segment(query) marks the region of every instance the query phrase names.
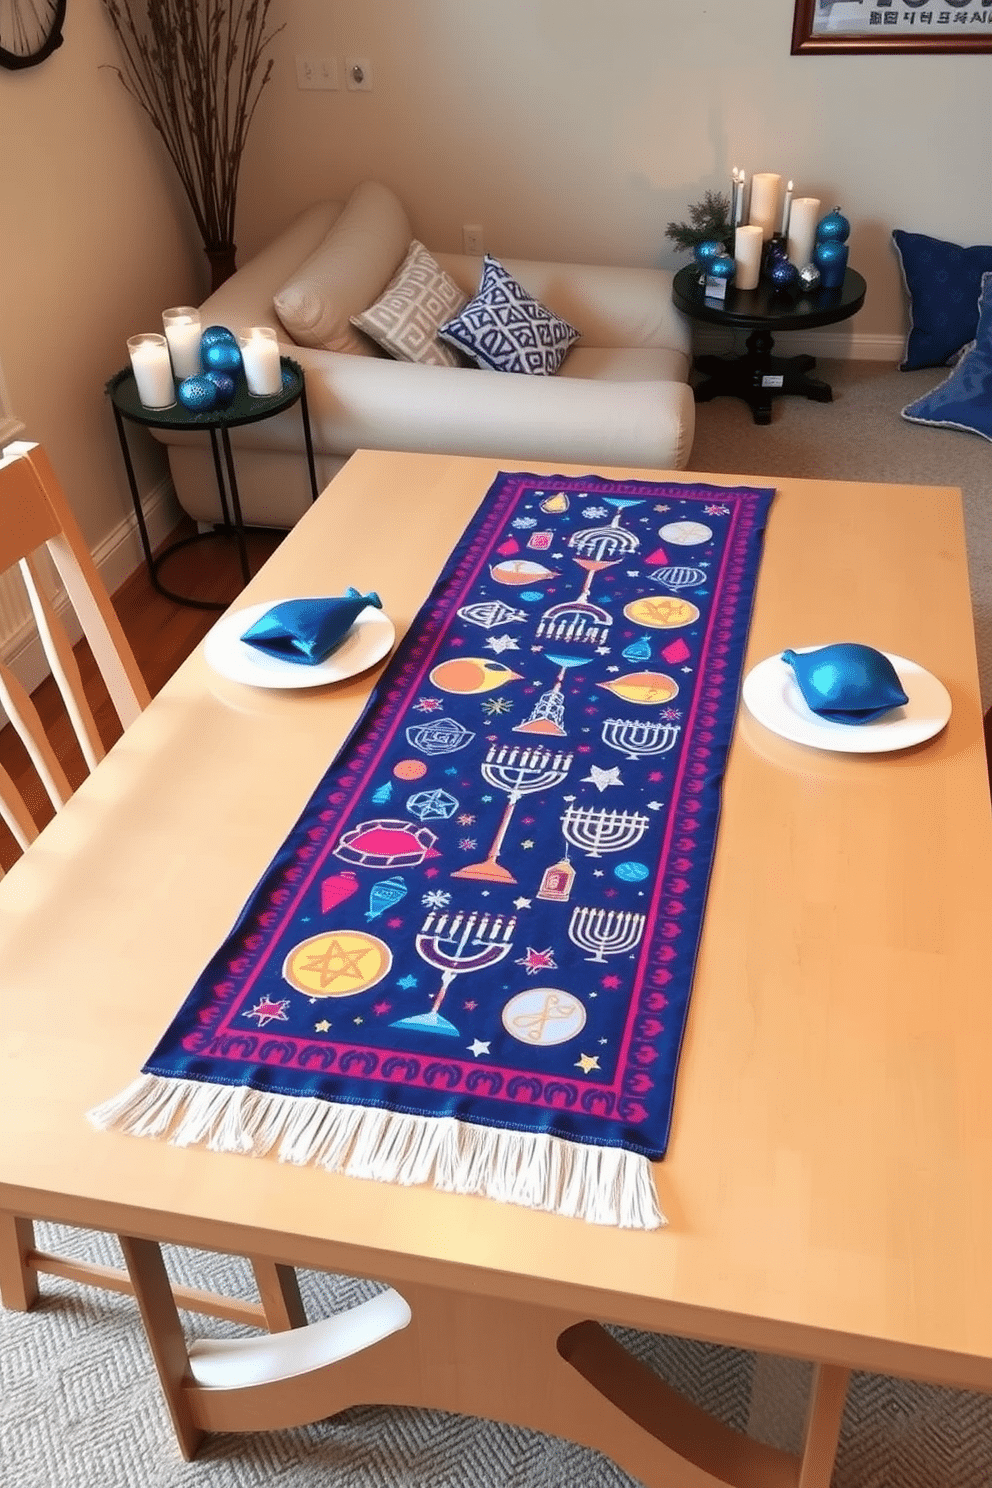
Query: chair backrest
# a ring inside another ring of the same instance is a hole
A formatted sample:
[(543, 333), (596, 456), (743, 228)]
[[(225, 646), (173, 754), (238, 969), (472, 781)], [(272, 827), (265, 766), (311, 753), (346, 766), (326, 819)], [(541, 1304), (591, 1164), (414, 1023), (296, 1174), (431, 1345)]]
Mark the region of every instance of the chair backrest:
[[(47, 549), (64, 591), (65, 603), (73, 611), (123, 728), (127, 729), (150, 699), (147, 687), (85, 541), (48, 458), (38, 444), (19, 442), (7, 446), (0, 457), (0, 575), (19, 574), (41, 645), (87, 767), (92, 770), (105, 753), (68, 633), (60, 615), (64, 602), (50, 597), (39, 561), (40, 552)], [(21, 740), (55, 811), (66, 803), (73, 790), (33, 699), (10, 666), (0, 659), (0, 704)], [(9, 772), (0, 765), (0, 815), (23, 850), (39, 835), (33, 814)]]

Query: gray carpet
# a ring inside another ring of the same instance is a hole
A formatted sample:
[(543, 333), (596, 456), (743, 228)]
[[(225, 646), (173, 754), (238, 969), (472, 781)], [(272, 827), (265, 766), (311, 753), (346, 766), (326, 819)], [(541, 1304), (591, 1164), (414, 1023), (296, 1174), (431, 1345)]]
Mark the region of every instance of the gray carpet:
[[(631, 1488), (632, 1480), (607, 1460), (569, 1443), (492, 1423), (433, 1412), (363, 1407), (310, 1427), (276, 1434), (214, 1438), (192, 1465), (180, 1459), (132, 1300), (43, 1278), (44, 1302), (29, 1315), (0, 1312), (0, 1484), (7, 1488), (246, 1488), (269, 1483), (304, 1488)], [(955, 485), (964, 492), (979, 653), (986, 702), (992, 701), (992, 521), (984, 492), (990, 447), (978, 437), (913, 427), (898, 417), (901, 407), (940, 380), (940, 373), (900, 374), (874, 363), (821, 364), (836, 393), (831, 405), (779, 399), (770, 426), (756, 427), (743, 403), (727, 398), (700, 406), (692, 467), (701, 471)], [(856, 1376), (848, 1398), (834, 1488), (989, 1488), (992, 1483), (992, 1398), (861, 1374)], [(798, 1447), (808, 1369), (793, 1362), (624, 1330), (617, 1336), (660, 1375), (730, 1424), (782, 1447)], [(252, 1296), (250, 1272), (243, 1262), (201, 1253), (169, 1251), (177, 1280)], [(305, 1271), (300, 1277), (309, 1316), (315, 1318), (350, 1305), (369, 1293), (370, 1284)], [(42, 1230), (42, 1243), (98, 1261), (115, 1264), (115, 1242), (92, 1233)], [(189, 1335), (232, 1332), (232, 1326), (186, 1314)]]
[(985, 707), (992, 703), (992, 503), (988, 500), (992, 473), (992, 446), (979, 435), (912, 424), (901, 417), (901, 409), (941, 382), (947, 374), (938, 368), (904, 374), (885, 363), (823, 360), (815, 371), (833, 386), (834, 401), (823, 404), (800, 398), (779, 398), (774, 402), (771, 425), (755, 426), (749, 409), (740, 399), (720, 398), (697, 406), (697, 422), (691, 464), (698, 471), (959, 487), (963, 496), (980, 673)]

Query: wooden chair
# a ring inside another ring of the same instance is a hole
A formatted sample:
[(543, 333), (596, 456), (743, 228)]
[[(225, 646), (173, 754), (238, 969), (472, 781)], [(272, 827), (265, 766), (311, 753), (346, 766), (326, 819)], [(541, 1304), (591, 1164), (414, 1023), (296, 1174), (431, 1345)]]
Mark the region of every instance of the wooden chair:
[[(19, 573), (39, 640), (65, 706), (65, 737), (74, 736), (87, 770), (93, 770), (105, 752), (58, 602), (49, 596), (41, 553), (48, 553), (123, 728), (128, 728), (149, 701), (148, 690), (107, 592), (50, 461), (38, 445), (22, 442), (7, 445), (0, 458), (0, 576)], [(32, 1219), (0, 1212), (0, 1301), (8, 1308), (26, 1310), (38, 1299), (37, 1273), (45, 1272), (111, 1290), (134, 1293), (127, 1270), (87, 1264), (37, 1250)], [(176, 1302), (182, 1307), (279, 1331), (306, 1324), (294, 1270), (274, 1262), (252, 1259), (261, 1302), (256, 1304), (187, 1288), (175, 1288)], [(62, 758), (64, 745), (55, 746), (30, 695), (8, 665), (0, 661), (0, 704), (21, 741), (51, 807), (57, 812), (73, 793)], [(0, 764), (0, 813), (21, 852), (29, 849), (39, 834), (37, 805), (33, 812), (9, 772)]]

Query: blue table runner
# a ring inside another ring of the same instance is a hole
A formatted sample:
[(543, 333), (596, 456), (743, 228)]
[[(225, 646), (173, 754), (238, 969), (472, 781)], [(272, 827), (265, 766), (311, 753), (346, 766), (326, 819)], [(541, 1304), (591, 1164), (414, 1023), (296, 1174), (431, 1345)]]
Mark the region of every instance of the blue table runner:
[(743, 657), (772, 489), (501, 473), (486, 496), (380, 679), (361, 718), (134, 1084), (89, 1115), (97, 1125), (235, 1153), (266, 1154), (371, 1178), (469, 1192), (604, 1223), (650, 1228), (662, 1223), (650, 1167), (667, 1151), (681, 1048), (717, 830), (723, 769), (736, 714)]

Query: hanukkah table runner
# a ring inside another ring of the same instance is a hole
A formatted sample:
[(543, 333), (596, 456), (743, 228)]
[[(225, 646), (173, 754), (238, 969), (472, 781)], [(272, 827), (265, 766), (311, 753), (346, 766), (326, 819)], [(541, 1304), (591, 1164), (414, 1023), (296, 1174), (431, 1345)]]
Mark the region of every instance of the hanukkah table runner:
[(351, 734), (133, 1086), (90, 1115), (96, 1124), (237, 1153), (264, 1154), (369, 1178), (475, 1194), (604, 1223), (650, 1228), (662, 1223), (650, 1165), (667, 1151), (679, 1057), (717, 830), (723, 767), (735, 719), (742, 662), (772, 489), (501, 473), (480, 505)]

